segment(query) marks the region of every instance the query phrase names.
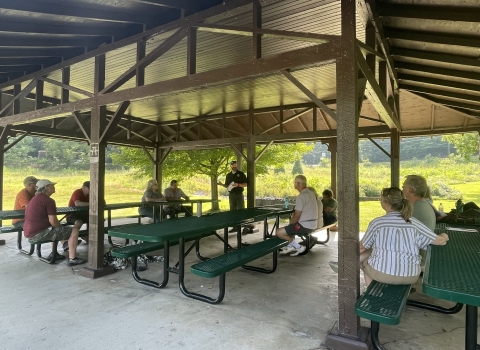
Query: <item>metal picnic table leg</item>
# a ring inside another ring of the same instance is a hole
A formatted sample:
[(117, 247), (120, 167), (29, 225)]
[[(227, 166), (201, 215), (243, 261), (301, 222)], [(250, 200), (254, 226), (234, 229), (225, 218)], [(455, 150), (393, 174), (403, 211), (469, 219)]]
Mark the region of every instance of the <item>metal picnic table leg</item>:
[(180, 237), (179, 242), (179, 287), (182, 293), (188, 297), (205, 302), (212, 304), (216, 304), (220, 303), (223, 299), (225, 294), (225, 274), (219, 275), (219, 293), (218, 297), (214, 299), (204, 295), (196, 293), (190, 292), (186, 288), (184, 283), (185, 265), (184, 248), (185, 250), (185, 239)]
[(480, 348), (480, 347), (477, 343), (477, 324), (478, 310), (477, 306), (466, 305), (466, 315), (465, 348), (467, 350), (476, 350)]
[(197, 217), (201, 217), (202, 215), (202, 203), (200, 202), (196, 202), (197, 208)]
[(165, 241), (164, 244), (163, 279), (161, 283), (141, 278), (138, 274), (137, 269), (137, 256), (133, 256), (131, 259), (132, 269), (132, 274), (134, 279), (139, 283), (144, 284), (151, 287), (158, 288), (163, 288), (167, 285), (169, 278), (169, 241)]

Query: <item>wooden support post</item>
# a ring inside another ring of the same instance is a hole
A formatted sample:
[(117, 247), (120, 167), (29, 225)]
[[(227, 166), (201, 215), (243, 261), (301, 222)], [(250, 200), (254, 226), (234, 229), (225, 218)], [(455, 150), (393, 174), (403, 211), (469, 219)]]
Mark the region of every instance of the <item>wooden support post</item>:
[(35, 101), (35, 110), (42, 109), (43, 107), (44, 86), (44, 81), (39, 79), (36, 82)]
[(157, 180), (160, 189), (163, 189), (163, 185), (162, 183), (163, 177), (162, 164), (161, 160), (163, 156), (163, 151), (162, 149), (158, 147), (154, 149), (154, 164), (153, 162), (154, 170), (154, 179)]
[[(145, 67), (141, 66), (138, 66), (136, 70), (136, 86), (143, 86), (145, 82)], [(137, 63), (142, 60), (145, 56), (146, 52), (146, 42), (142, 40), (137, 43)]]
[(338, 328), (328, 335), (326, 343), (327, 347), (335, 349), (366, 349), (366, 344), (360, 324), (360, 319), (355, 313), (354, 306), (360, 292), (359, 253), (359, 203), (358, 152), (358, 88), (357, 81), (358, 73), (355, 55), (356, 35), (356, 2), (349, 0), (341, 0), (341, 26), (342, 32), (340, 56), (337, 60), (336, 70), (337, 86), (337, 136), (338, 158), (338, 188), (337, 197), (339, 204), (339, 226), (338, 259), (339, 268), (338, 275), (338, 303), (339, 315)]
[(253, 4), (253, 58), (258, 59), (262, 57), (262, 43), (261, 45), (262, 38), (261, 34), (257, 33), (256, 29), (262, 29), (262, 9), (260, 1), (254, 1)]
[[(20, 112), (20, 99), (16, 99), (13, 103), (13, 114), (19, 114)], [(20, 94), (21, 90), (21, 84), (15, 84), (14, 87), (14, 96), (16, 96)]]
[(391, 131), (391, 153), (390, 151), (391, 157), (391, 186), (399, 187), (400, 181), (400, 134), (397, 129), (393, 128)]
[[(90, 188), (89, 229), (88, 266), (79, 271), (83, 277), (96, 278), (111, 274), (115, 270), (110, 266), (104, 267), (104, 218), (105, 188), (105, 159), (106, 143), (101, 141), (102, 127), (106, 122), (106, 107), (95, 104), (91, 112), (90, 153)], [(98, 96), (98, 92), (104, 88), (105, 80), (105, 55), (103, 54), (95, 57), (94, 93)]]
[(255, 145), (255, 141), (250, 137), (247, 146), (247, 177), (248, 181), (247, 192), (247, 207), (255, 207), (256, 180), (255, 161), (256, 156)]
[(329, 142), (328, 149), (330, 151), (331, 155), (331, 189), (334, 195), (334, 197), (337, 197), (337, 141), (338, 140), (334, 139)]
[[(62, 83), (68, 85), (70, 85), (70, 67), (66, 67), (62, 69)], [(61, 103), (64, 104), (69, 102), (69, 90), (65, 88), (62, 88)]]

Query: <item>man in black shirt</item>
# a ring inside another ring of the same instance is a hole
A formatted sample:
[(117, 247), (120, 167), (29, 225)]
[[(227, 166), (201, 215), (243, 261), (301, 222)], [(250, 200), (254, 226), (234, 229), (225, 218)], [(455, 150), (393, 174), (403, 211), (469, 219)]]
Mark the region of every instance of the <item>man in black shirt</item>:
[(237, 161), (231, 161), (230, 164), (231, 168), (231, 172), (226, 175), (226, 179), (225, 184), (218, 182), (218, 184), (228, 189), (229, 193), (229, 200), (230, 210), (234, 210), (241, 209), (245, 208), (245, 205), (243, 193), (244, 189), (247, 185), (247, 178), (245, 174), (241, 171), (237, 169)]

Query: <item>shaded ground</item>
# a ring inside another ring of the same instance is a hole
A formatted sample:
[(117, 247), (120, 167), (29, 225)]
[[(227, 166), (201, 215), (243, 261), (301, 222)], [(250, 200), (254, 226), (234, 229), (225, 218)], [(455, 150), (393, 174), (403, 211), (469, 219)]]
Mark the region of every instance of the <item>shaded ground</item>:
[[(76, 274), (79, 267), (69, 268), (64, 261), (52, 267), (17, 251), (14, 234), (3, 234), (8, 244), (0, 247), (0, 309), (2, 313), (0, 320), (0, 349), (57, 349), (69, 347), (75, 349), (258, 349), (323, 349), (326, 336), (337, 320), (337, 275), (329, 269), (328, 260), (336, 260), (337, 246), (334, 235), (326, 246), (318, 245), (304, 257), (280, 257), (277, 272), (268, 275), (237, 269), (227, 274), (227, 288), (224, 302), (214, 306), (187, 298), (178, 290), (178, 278), (173, 274), (166, 289), (157, 290), (134, 282), (130, 269), (119, 271), (112, 275), (95, 280), (87, 279)], [(464, 311), (456, 315), (444, 315), (407, 307), (399, 326), (381, 326), (380, 338), (386, 349), (463, 349), (464, 325)], [(187, 273), (187, 286), (194, 291), (216, 293), (217, 281), (201, 278)], [(222, 246), (213, 236), (202, 242), (202, 253), (208, 257), (221, 253)], [(154, 263), (141, 275), (156, 280), (160, 279), (161, 263)], [(253, 242), (261, 239), (261, 234), (244, 236), (244, 241)], [(270, 257), (256, 261), (256, 266), (269, 266)], [(79, 248), (79, 256), (86, 257), (88, 245), (82, 244)], [(175, 263), (178, 250), (172, 247), (171, 263)], [(188, 259), (189, 264), (198, 261), (192, 254)], [(417, 292), (413, 297), (422, 298), (421, 293)], [(419, 292), (422, 286), (415, 286)], [(45, 256), (49, 248), (45, 246)], [(105, 248), (110, 249), (106, 241)]]

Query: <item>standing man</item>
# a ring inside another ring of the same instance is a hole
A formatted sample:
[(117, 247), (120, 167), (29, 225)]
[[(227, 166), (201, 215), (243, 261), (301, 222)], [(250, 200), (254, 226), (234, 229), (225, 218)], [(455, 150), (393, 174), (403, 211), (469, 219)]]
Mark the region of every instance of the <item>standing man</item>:
[[(77, 240), (79, 235), (79, 227), (75, 225), (74, 227), (65, 227), (61, 225), (56, 216), (56, 203), (51, 197), (55, 192), (55, 183), (43, 178), (37, 182), (36, 186), (37, 190), (35, 196), (29, 203), (26, 209), (25, 213), (24, 236), (35, 242), (49, 240), (56, 240), (63, 241), (68, 240), (69, 252), (68, 266), (73, 266), (85, 263), (86, 259), (80, 259), (76, 257)], [(53, 247), (52, 252), (47, 259), (51, 260), (53, 252), (56, 252), (56, 247)], [(56, 259), (63, 259), (66, 257), (57, 253)]]
[[(23, 180), (24, 188), (16, 196), (14, 206), (14, 210), (25, 210), (27, 205), (35, 195), (36, 189), (36, 184), (38, 179), (33, 176), (28, 176)], [(12, 226), (19, 228), (23, 228), (24, 224), (24, 219), (12, 219)]]
[[(229, 195), (229, 202), (230, 210), (236, 210), (245, 208), (245, 204), (243, 192), (245, 187), (247, 187), (247, 178), (245, 174), (237, 168), (237, 161), (234, 160), (230, 162), (231, 172), (226, 175), (226, 179), (224, 184), (218, 181), (218, 184), (228, 189)], [(237, 230), (233, 227), (229, 232), (234, 232)]]
[[(89, 206), (89, 191), (90, 181), (85, 181), (82, 185), (82, 187), (78, 189), (73, 192), (69, 201), (68, 206), (70, 207)], [(67, 215), (67, 223), (70, 225), (74, 225), (80, 228), (84, 223), (88, 224), (89, 220), (89, 210), (84, 211)], [(64, 245), (64, 250), (68, 250), (68, 245), (66, 241)]]
[[(170, 183), (170, 187), (164, 190), (164, 195), (167, 201), (170, 200), (181, 200), (182, 198), (189, 201), (189, 197), (183, 192), (183, 190), (178, 187), (178, 181), (173, 179)], [(165, 215), (169, 215), (172, 219), (178, 212), (184, 212), (186, 217), (192, 216), (191, 210), (191, 206), (187, 207), (180, 204), (175, 204), (168, 206), (164, 206)]]
[(245, 174), (241, 171), (237, 169), (237, 163), (235, 160), (230, 162), (231, 172), (226, 175), (226, 179), (225, 183), (218, 182), (218, 184), (226, 188), (229, 192), (229, 200), (230, 210), (236, 210), (245, 208), (245, 203), (243, 193), (245, 187), (247, 187), (247, 178)]
[(295, 209), (294, 213), (290, 219), (289, 225), (277, 229), (276, 232), (277, 237), (288, 241), (289, 243), (286, 247), (281, 250), (280, 254), (293, 256), (297, 256), (305, 251), (306, 247), (301, 245), (295, 241), (295, 235), (299, 234), (301, 235), (312, 233), (317, 227), (317, 221), (318, 213), (317, 200), (314, 193), (307, 188), (307, 180), (305, 176), (301, 175), (297, 175), (295, 178), (294, 187), (299, 193), (296, 199)]

